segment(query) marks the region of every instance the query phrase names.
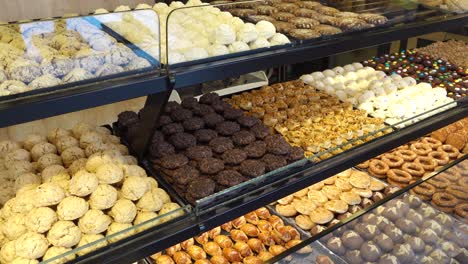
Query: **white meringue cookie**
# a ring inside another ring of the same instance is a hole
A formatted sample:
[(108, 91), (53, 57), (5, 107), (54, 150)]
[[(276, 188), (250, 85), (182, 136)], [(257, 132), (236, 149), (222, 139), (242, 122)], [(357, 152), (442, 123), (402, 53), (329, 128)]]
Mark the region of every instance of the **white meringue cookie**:
[(272, 46), (273, 45), (281, 45), (285, 44), (290, 43), (290, 40), (283, 34), (279, 33), (275, 33), (269, 40)]
[(358, 109), (364, 110), (368, 113), (373, 113), (374, 111), (374, 107), (372, 102), (364, 102), (366, 103), (361, 103), (358, 107)]
[(360, 97), (359, 95), (358, 102), (361, 104), (372, 100), (375, 96), (374, 92), (372, 91), (365, 91)]
[(332, 95), (334, 95), (336, 91), (335, 90), (332, 86), (325, 86), (325, 90), (324, 91), (329, 94)]
[(415, 79), (411, 77), (404, 77), (403, 80), (408, 86), (413, 86), (417, 85), (417, 83)]
[(199, 47), (194, 47), (192, 48), (187, 50), (183, 53), (185, 58), (189, 61), (203, 59), (209, 57), (209, 55), (207, 51), (203, 48)]
[(226, 24), (220, 24), (216, 29), (214, 33), (214, 43), (218, 44), (227, 45), (234, 43), (236, 39), (236, 35), (234, 31), (231, 27)]
[(333, 86), (335, 83), (334, 79), (331, 77), (327, 77), (323, 80), (321, 80), (325, 83), (324, 84), (331, 86)]
[(392, 84), (385, 84), (383, 87), (385, 91), (387, 94), (391, 94), (395, 92), (397, 89), (396, 85)]
[(239, 52), (250, 50), (249, 46), (245, 43), (243, 42), (238, 41), (234, 42), (228, 46), (230, 53), (234, 53)]
[(338, 83), (344, 83), (346, 82), (346, 78), (342, 75), (336, 75), (334, 78), (335, 82)]
[(343, 90), (336, 90), (336, 93), (335, 93), (339, 100), (344, 101), (346, 100), (348, 96), (347, 97), (347, 93)]
[(276, 33), (276, 29), (274, 25), (270, 22), (266, 21), (259, 21), (258, 23), (257, 21), (256, 27), (259, 34), (259, 37), (262, 37), (267, 39), (271, 37)]
[(335, 73), (337, 76), (342, 75), (345, 71), (345, 69), (343, 67), (339, 66), (336, 67), (332, 69)]
[(212, 56), (216, 56), (225, 55), (230, 53), (228, 48), (224, 45), (216, 44), (209, 46), (207, 50), (209, 55)]
[(348, 65), (343, 66), (344, 70), (347, 72), (354, 72), (356, 70), (352, 64), (348, 64)]
[(258, 33), (256, 28), (254, 24), (250, 23), (245, 23), (245, 24), (241, 26), (238, 30), (236, 35), (236, 39), (237, 41), (241, 41), (247, 43), (254, 41), (257, 39), (259, 34)]
[(404, 116), (406, 112), (406, 111), (403, 105), (399, 104), (392, 104), (394, 105), (390, 105), (387, 112), (387, 117), (392, 118), (400, 118)]
[(232, 17), (230, 18), (226, 21), (228, 24), (228, 25), (232, 26), (235, 31), (238, 31), (244, 24), (244, 23), (240, 18), (236, 17)]
[(357, 74), (358, 78), (366, 78), (368, 74), (368, 72), (364, 69), (360, 69), (356, 71), (356, 76)]
[(314, 72), (311, 74), (312, 76), (315, 80), (319, 80), (325, 78), (325, 76), (322, 72), (318, 71), (316, 72)]
[(323, 70), (323, 74), (327, 77), (334, 77), (336, 75), (335, 72), (329, 69), (328, 69), (324, 71)]
[(361, 63), (355, 62), (356, 63), (352, 63), (352, 65), (356, 70), (364, 68), (364, 67)]
[(308, 74), (304, 75), (303, 74), (300, 78), (303, 82), (307, 84), (312, 84), (310, 83), (314, 82), (314, 79), (312, 75)]
[(348, 80), (356, 80), (358, 77), (355, 72), (348, 72), (345, 74), (345, 78)]
[(380, 86), (381, 87), (378, 87), (374, 89), (373, 90), (376, 96), (383, 96), (387, 94), (384, 88)]
[(255, 41), (250, 44), (250, 48), (252, 49), (265, 48), (269, 48), (271, 46), (267, 39), (262, 37), (260, 37), (255, 40)]

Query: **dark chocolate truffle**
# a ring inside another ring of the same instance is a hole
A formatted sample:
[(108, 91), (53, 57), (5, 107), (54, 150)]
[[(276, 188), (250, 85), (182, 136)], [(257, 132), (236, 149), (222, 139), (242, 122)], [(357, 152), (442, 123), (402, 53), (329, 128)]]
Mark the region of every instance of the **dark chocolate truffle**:
[(396, 245), (392, 252), (392, 254), (396, 256), (402, 264), (403, 263), (411, 263), (415, 256), (414, 253), (409, 244), (398, 244), (400, 245)]
[(218, 123), (216, 126), (216, 131), (221, 135), (226, 136), (230, 136), (239, 131), (240, 131), (240, 125), (237, 123), (230, 121), (223, 121), (225, 122)]
[(333, 237), (329, 239), (326, 244), (328, 248), (338, 255), (344, 255), (346, 251), (345, 247), (344, 247), (342, 242), (340, 238), (338, 237)]
[(255, 136), (252, 132), (243, 130), (245, 131), (240, 131), (233, 134), (232, 139), (235, 145), (242, 146), (247, 145), (255, 141)]
[(223, 122), (224, 120), (224, 118), (220, 115), (216, 113), (210, 113), (208, 114), (203, 116), (203, 120), (204, 120), (207, 127), (216, 127), (217, 124)]
[(410, 220), (402, 218), (399, 218), (394, 224), (404, 232), (408, 234), (414, 234), (416, 231), (417, 227), (414, 222), (413, 222)]
[(186, 133), (179, 133), (172, 135), (169, 139), (169, 140), (176, 149), (185, 149), (196, 145), (196, 139), (193, 135)]
[(209, 142), (209, 146), (211, 147), (214, 152), (219, 153), (223, 153), (228, 150), (233, 149), (234, 147), (232, 140), (226, 137), (216, 137)]
[(397, 257), (391, 254), (386, 254), (382, 255), (377, 263), (380, 264), (400, 264), (400, 263)]
[(406, 220), (407, 219), (415, 223), (417, 225), (415, 226), (420, 226), (422, 224), (423, 220), (423, 219), (422, 215), (417, 212), (413, 209), (410, 209), (406, 216)]
[(412, 250), (416, 253), (420, 253), (424, 252), (425, 247), (425, 243), (421, 238), (412, 236), (405, 240), (411, 246)]
[(373, 262), (377, 260), (381, 255), (382, 253), (379, 247), (372, 241), (364, 242), (360, 249), (361, 252), (361, 256), (364, 260)]
[(160, 127), (164, 126), (173, 122), (171, 118), (167, 115), (161, 115), (158, 121), (158, 127)]
[(187, 109), (191, 109), (195, 107), (197, 104), (198, 106), (198, 101), (197, 99), (192, 97), (187, 97), (189, 98), (184, 98), (181, 103), (182, 106)]
[(160, 131), (155, 131), (155, 133), (154, 133), (152, 138), (151, 139), (151, 143), (159, 143), (164, 141), (164, 136), (162, 132)]
[(187, 119), (183, 121), (183, 125), (184, 129), (188, 131), (192, 131), (196, 130), (201, 129), (204, 127), (205, 123), (202, 118), (196, 117), (192, 117), (194, 118)]
[(163, 126), (161, 130), (164, 135), (172, 135), (177, 133), (181, 133), (185, 131), (184, 130), (183, 126), (179, 123), (170, 123), (164, 126)]
[(350, 250), (345, 253), (345, 257), (348, 262), (348, 263), (353, 264), (362, 264), (364, 261), (361, 256), (361, 254), (359, 250)]
[(376, 227), (378, 226), (370, 224), (362, 223), (358, 223), (354, 228), (355, 231), (362, 237), (366, 240), (370, 240), (380, 233), (380, 230)]
[(221, 160), (214, 158), (205, 158), (199, 161), (199, 168), (202, 173), (209, 174), (215, 174), (219, 172), (224, 169), (224, 162)]
[(263, 156), (262, 161), (265, 163), (267, 172), (276, 170), (287, 165), (287, 162), (285, 158), (281, 156), (270, 154), (265, 154), (267, 155)]
[(217, 183), (228, 187), (234, 186), (246, 181), (247, 179), (238, 172), (234, 170), (225, 170), (218, 173), (215, 178)]
[(393, 249), (394, 245), (393, 241), (390, 237), (383, 233), (379, 234), (380, 235), (375, 236), (374, 240), (384, 253), (385, 252), (389, 252)]
[(213, 139), (217, 137), (217, 132), (213, 131), (215, 130), (207, 129), (202, 129), (195, 131), (194, 136), (195, 136), (197, 141), (201, 143), (207, 143), (211, 141)]
[(251, 143), (243, 149), (246, 151), (246, 152), (249, 158), (259, 158), (263, 156), (266, 152), (266, 143), (262, 141), (256, 141), (252, 143)]
[(161, 158), (160, 162), (162, 167), (168, 169), (176, 169), (185, 165), (188, 163), (188, 159), (185, 155), (179, 154), (174, 154), (170, 155), (167, 155)]
[(193, 147), (189, 147), (186, 151), (186, 156), (191, 159), (194, 160), (199, 161), (205, 158), (211, 158), (212, 156), (212, 151), (210, 147), (206, 146), (191, 146)]
[(247, 159), (247, 153), (244, 151), (240, 149), (233, 149), (225, 151), (222, 155), (222, 159), (228, 164), (230, 164), (234, 165), (239, 164), (243, 161)]
[(216, 101), (210, 106), (216, 111), (214, 112), (221, 113), (222, 113), (227, 109), (233, 108), (226, 102), (221, 100), (217, 101)]
[(384, 230), (384, 233), (390, 237), (394, 242), (395, 243), (401, 243), (403, 240), (403, 234), (401, 230), (397, 228), (392, 225), (387, 225)]
[(240, 170), (240, 172), (244, 175), (250, 177), (257, 177), (263, 175), (265, 172), (265, 165), (263, 162), (256, 160), (246, 160), (241, 163)]

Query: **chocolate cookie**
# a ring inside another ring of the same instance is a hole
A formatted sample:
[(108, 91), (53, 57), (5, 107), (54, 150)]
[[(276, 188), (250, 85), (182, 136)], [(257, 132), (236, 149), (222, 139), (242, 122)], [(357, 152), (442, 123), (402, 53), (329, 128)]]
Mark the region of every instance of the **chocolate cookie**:
[(192, 109), (199, 104), (197, 99), (193, 97), (187, 97), (189, 98), (184, 98), (181, 103), (182, 107), (186, 108), (187, 109)]
[(362, 264), (364, 261), (361, 256), (361, 254), (359, 250), (350, 250), (345, 253), (345, 257), (348, 262), (348, 263), (353, 264)]
[(161, 131), (163, 134), (168, 136), (171, 135), (178, 133), (180, 133), (184, 132), (184, 130), (183, 126), (179, 123), (169, 123), (161, 128)]
[(167, 155), (161, 158), (160, 162), (162, 167), (168, 169), (176, 169), (181, 167), (187, 164), (188, 163), (188, 159), (185, 155), (181, 154), (173, 154), (171, 155)]
[(287, 165), (287, 162), (285, 158), (281, 156), (271, 154), (267, 154), (263, 156), (262, 160), (265, 164), (266, 170), (267, 172), (276, 170)]
[(359, 249), (364, 242), (364, 241), (360, 235), (356, 232), (352, 230), (348, 230), (344, 232), (341, 238), (345, 247), (348, 249), (352, 250)]
[(416, 231), (417, 227), (415, 223), (410, 220), (402, 218), (399, 218), (394, 224), (404, 232), (408, 234), (414, 234)]
[(207, 174), (215, 174), (219, 172), (224, 169), (224, 162), (221, 160), (214, 158), (204, 158), (199, 161), (199, 168), (202, 173)]
[(257, 177), (263, 175), (265, 172), (265, 165), (263, 162), (256, 160), (246, 160), (241, 163), (240, 168), (241, 169), (239, 169), (242, 174), (249, 177)]
[(243, 148), (246, 152), (249, 158), (259, 158), (263, 156), (266, 152), (266, 143), (262, 141), (256, 141), (251, 143), (247, 146)]
[(235, 120), (242, 116), (243, 116), (243, 111), (240, 109), (228, 108), (224, 110), (223, 115), (225, 119), (230, 120)]
[(193, 114), (192, 111), (188, 110), (189, 109), (179, 108), (181, 109), (176, 109), (172, 111), (170, 115), (172, 120), (177, 121), (177, 122), (182, 121), (187, 119), (192, 118)]
[(206, 115), (210, 113), (214, 113), (215, 112), (213, 108), (208, 105), (204, 104), (197, 104), (199, 105), (195, 105), (192, 109), (193, 114), (200, 116), (202, 116)]
[(172, 135), (169, 139), (169, 140), (176, 149), (186, 149), (188, 148), (196, 145), (196, 139), (192, 134), (184, 133), (179, 133)]
[(223, 153), (228, 150), (233, 149), (234, 147), (232, 140), (226, 137), (216, 137), (209, 142), (209, 146), (211, 147), (214, 152), (219, 153)]
[(242, 146), (247, 145), (255, 141), (255, 136), (252, 132), (244, 130), (245, 131), (240, 131), (233, 134), (232, 139), (235, 145)]
[(135, 112), (131, 111), (123, 111), (125, 112), (121, 112), (118, 116), (118, 122), (119, 126), (126, 127), (131, 126), (131, 125), (136, 123), (139, 121), (139, 117), (138, 116)]
[(387, 225), (384, 230), (384, 233), (390, 237), (393, 241), (395, 243), (402, 243), (403, 239), (403, 234), (401, 230), (397, 228), (392, 225)]
[(425, 247), (425, 243), (421, 238), (412, 236), (407, 239), (406, 240), (406, 244), (407, 242), (415, 253), (420, 253), (424, 252)]
[(207, 93), (203, 95), (202, 95), (199, 100), (200, 103), (210, 105), (217, 101), (221, 100), (220, 99), (219, 95), (215, 93)]
[(240, 125), (244, 127), (249, 128), (259, 123), (260, 121), (259, 119), (251, 116), (245, 115), (243, 115), (237, 119), (237, 121)]
[(187, 194), (189, 194), (191, 198), (192, 197), (198, 199), (203, 198), (210, 195), (214, 193), (216, 185), (214, 181), (211, 179), (207, 177), (200, 177), (190, 182), (187, 189)]
[(237, 123), (230, 121), (223, 121), (225, 122), (218, 123), (216, 126), (216, 131), (221, 135), (226, 136), (230, 136), (239, 131), (240, 131), (240, 125)]
[(222, 154), (222, 158), (227, 164), (231, 164), (234, 165), (239, 164), (245, 160), (247, 159), (247, 154), (244, 150), (238, 149), (231, 149), (226, 151)]
[(191, 166), (187, 165), (185, 165), (175, 170), (173, 174), (172, 175), (174, 182), (180, 185), (185, 185), (191, 181), (199, 177), (200, 173), (197, 169)]
[(216, 113), (210, 113), (208, 114), (203, 116), (203, 119), (206, 125), (206, 126), (211, 128), (216, 127), (216, 125), (224, 121), (224, 118), (220, 115)]
[(270, 135), (266, 137), (265, 138), (265, 142), (267, 145), (267, 151), (272, 154), (281, 155), (287, 155), (291, 152), (291, 147), (281, 135), (277, 134), (275, 135)]
[(169, 102), (168, 101), (164, 108), (164, 112), (169, 114), (173, 111), (179, 109), (183, 108), (182, 107), (181, 105), (176, 102), (172, 101)]
[(260, 124), (257, 124), (252, 127), (251, 128), (251, 132), (253, 132), (256, 138), (259, 139), (263, 139), (270, 134), (270, 131), (268, 127), (263, 124), (259, 123)]
[(207, 129), (202, 129), (195, 131), (194, 136), (195, 136), (197, 141), (201, 143), (207, 143), (211, 141), (213, 139), (217, 137), (217, 132), (213, 131), (215, 130)]
[(207, 146), (191, 146), (193, 147), (189, 147), (186, 151), (186, 156), (191, 159), (194, 160), (199, 161), (205, 158), (211, 158), (213, 154), (211, 148)]
[(232, 109), (232, 106), (227, 103), (227, 102), (220, 100), (219, 101), (215, 101), (211, 106), (215, 111), (215, 112), (219, 113), (223, 113), (226, 109)]
[(192, 117), (192, 118), (184, 120), (182, 124), (185, 130), (190, 131), (201, 129), (204, 127), (205, 123), (203, 119), (198, 117)]
[(363, 259), (364, 260), (372, 262), (376, 261), (380, 257), (382, 253), (380, 249), (374, 242), (370, 241), (364, 243), (363, 244), (360, 249), (361, 252), (361, 256)]
[(149, 153), (152, 158), (160, 158), (164, 156), (169, 155), (175, 154), (175, 147), (170, 144), (164, 141), (161, 142), (152, 144), (149, 149)]
[(248, 180), (248, 179), (243, 176), (238, 172), (234, 170), (225, 170), (218, 173), (215, 178), (216, 182), (221, 185), (229, 187), (237, 185)]
[(410, 262), (414, 259), (415, 255), (409, 244), (398, 244), (400, 245), (396, 245), (392, 252), (392, 254), (396, 256), (400, 262), (401, 263), (412, 263)]
[(389, 252), (393, 249), (394, 245), (393, 241), (390, 237), (383, 233), (380, 234), (374, 237), (374, 240), (383, 252)]
[(292, 162), (300, 160), (304, 158), (304, 150), (301, 148), (296, 146), (292, 146), (294, 147), (291, 147), (291, 150), (288, 156), (287, 155), (287, 160), (290, 162)]

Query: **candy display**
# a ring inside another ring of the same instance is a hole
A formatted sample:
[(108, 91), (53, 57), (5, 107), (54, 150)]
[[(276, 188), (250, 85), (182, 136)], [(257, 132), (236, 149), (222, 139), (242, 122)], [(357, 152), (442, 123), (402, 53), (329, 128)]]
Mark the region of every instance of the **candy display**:
[[(191, 203), (207, 196), (279, 168), (285, 166), (289, 163), (302, 159), (304, 155), (301, 148), (290, 146), (281, 135), (271, 133), (267, 127), (254, 117), (245, 115), (242, 110), (232, 108), (229, 104), (221, 100), (217, 94), (209, 93), (201, 96), (199, 101), (191, 97), (183, 99), (181, 104), (174, 102), (169, 102), (164, 110), (164, 114), (160, 118), (158, 130), (154, 134), (149, 151), (149, 158), (153, 163), (155, 168), (163, 173), (167, 181), (171, 183), (176, 190)], [(119, 126), (123, 128), (132, 126), (138, 120), (138, 116), (134, 113), (125, 112), (119, 115)]]
[(456, 221), (448, 215), (438, 211), (432, 207), (423, 203), (418, 197), (407, 194), (390, 201), (326, 236), (322, 239), (328, 248), (338, 255), (346, 259), (348, 263), (355, 264), (368, 262), (377, 263), (450, 263), (455, 260), (466, 246), (465, 234), (467, 226)]
[[(466, 68), (468, 68), (468, 44), (462, 41), (452, 40), (444, 42), (439, 41), (427, 46), (421, 48), (417, 48), (416, 51), (422, 54), (430, 56), (434, 58), (439, 58), (443, 60), (447, 61), (453, 64)], [(468, 80), (464, 81), (468, 82)]]
[(434, 87), (441, 87), (446, 89), (449, 97), (456, 99), (466, 96), (468, 83), (464, 81), (468, 80), (468, 69), (456, 65), (440, 59), (436, 59), (428, 55), (424, 55), (414, 51), (401, 51), (400, 53), (388, 54), (362, 62), (364, 66), (368, 66), (384, 72), (388, 74), (398, 74), (407, 77), (409, 76), (415, 78), (417, 82), (424, 82), (429, 83)]
[[(153, 178), (147, 176), (145, 170), (137, 165), (136, 159), (128, 154), (127, 148), (121, 144), (119, 138), (111, 134), (107, 128), (100, 127), (95, 128), (80, 122), (70, 130), (58, 128), (50, 131), (46, 136), (35, 134), (30, 135), (22, 142), (4, 141), (0, 142), (2, 201), (0, 232), (1, 238), (0, 263), (17, 263), (24, 258), (31, 263), (36, 263), (69, 252), (56, 262), (61, 263), (74, 259), (76, 255), (80, 256), (146, 229), (180, 216), (184, 212), (178, 211), (155, 220), (159, 216), (164, 215), (180, 208), (179, 204), (172, 202), (168, 194), (158, 186), (158, 182)], [(102, 241), (72, 254), (68, 251), (84, 246), (98, 240)], [(118, 235), (110, 235), (123, 231)]]
[[(386, 128), (381, 118), (370, 118), (364, 110), (353, 109), (352, 104), (348, 102), (341, 103), (338, 98), (316, 89), (300, 80), (297, 80), (263, 87), (259, 89), (233, 96), (226, 100), (235, 107), (243, 110), (250, 115), (262, 119), (263, 123), (285, 137), (291, 145), (303, 148), (308, 157), (336, 146), (338, 146), (372, 132)], [(375, 135), (361, 139), (365, 141), (383, 135), (386, 131), (380, 131)], [(319, 157), (324, 159), (330, 157), (331, 153)], [(362, 140), (354, 143), (361, 144)], [(334, 154), (339, 153), (338, 149)]]

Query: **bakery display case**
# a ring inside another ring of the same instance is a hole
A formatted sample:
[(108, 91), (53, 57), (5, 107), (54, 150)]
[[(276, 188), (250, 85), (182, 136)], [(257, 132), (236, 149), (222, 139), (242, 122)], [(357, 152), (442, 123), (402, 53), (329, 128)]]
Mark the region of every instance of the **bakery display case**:
[[(319, 1), (271, 0), (238, 2), (218, 1), (207, 4), (197, 1), (141, 4), (135, 8), (120, 6), (111, 11), (100, 8), (89, 14), (0, 24), (0, 43), (4, 48), (0, 55), (0, 125), (4, 127), (147, 95), (145, 106), (139, 111), (121, 111), (114, 123), (96, 127), (81, 123), (63, 124), (45, 134), (35, 134), (21, 139), (0, 142), (1, 180), (0, 263), (128, 263), (142, 260), (146, 263), (325, 263), (462, 262), (466, 259), (466, 223), (467, 83), (466, 44), (462, 41), (443, 42), (416, 49), (406, 49), (406, 39), (437, 31), (463, 33), (468, 16), (406, 1)], [(200, 84), (281, 66), (280, 72), (266, 71), (271, 83), (234, 94), (218, 94), (215, 82), (205, 94)], [(296, 64), (379, 45), (377, 56), (352, 57), (351, 63), (333, 62), (296, 71)], [(401, 39), (399, 52), (391, 53), (388, 44)], [(170, 100), (176, 91), (182, 100)]]

